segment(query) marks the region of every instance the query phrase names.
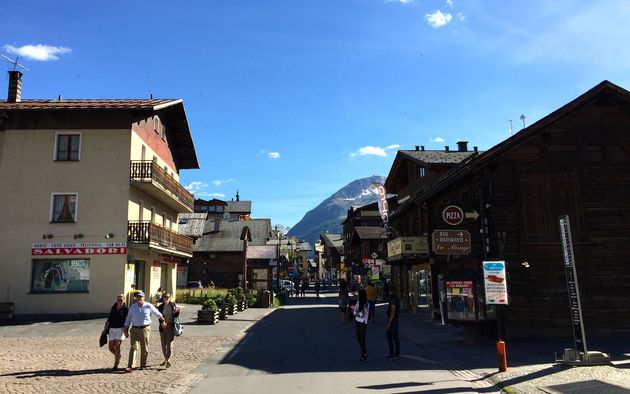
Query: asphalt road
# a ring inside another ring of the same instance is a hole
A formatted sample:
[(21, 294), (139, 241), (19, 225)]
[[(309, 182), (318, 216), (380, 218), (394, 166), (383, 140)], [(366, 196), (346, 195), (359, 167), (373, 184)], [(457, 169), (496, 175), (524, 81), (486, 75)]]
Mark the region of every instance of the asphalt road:
[(371, 392), (378, 393), (492, 393), (498, 390), (488, 387), (477, 387), (465, 377), (451, 371), (440, 360), (440, 348), (420, 347), (401, 339), (401, 360), (396, 363), (383, 357), (388, 353), (384, 324), (384, 305), (377, 312), (381, 322), (369, 325), (367, 334), (368, 362), (359, 362), (359, 349), (355, 336), (353, 323), (343, 323), (336, 305), (335, 294), (330, 293), (317, 300), (311, 295), (304, 300), (292, 299), (289, 305), (275, 310), (247, 330), (238, 342), (207, 360), (191, 373), (199, 379), (191, 393), (223, 392), (230, 393), (286, 393), (290, 392), (321, 393)]

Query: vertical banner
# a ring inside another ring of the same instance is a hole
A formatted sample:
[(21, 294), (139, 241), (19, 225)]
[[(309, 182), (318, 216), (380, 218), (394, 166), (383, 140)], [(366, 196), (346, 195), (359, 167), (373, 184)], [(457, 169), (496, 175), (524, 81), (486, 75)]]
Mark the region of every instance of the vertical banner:
[(482, 263), (484, 276), (484, 285), (486, 301), (486, 304), (504, 305), (508, 305), (507, 283), (506, 276), (505, 261), (485, 261)]
[(570, 224), (569, 215), (563, 215), (559, 217), (560, 237), (562, 246), (568, 293), (569, 297), (570, 315), (573, 329), (575, 345), (576, 350), (583, 352), (585, 358), (588, 360), (588, 356), (585, 331), (583, 321), (576, 268), (575, 265)]
[(389, 223), (388, 221), (389, 217), (389, 211), (387, 199), (387, 193), (385, 187), (380, 183), (374, 183), (372, 184), (378, 199), (378, 204), (379, 212), (383, 221), (384, 228), (386, 233), (389, 239), (390, 234)]

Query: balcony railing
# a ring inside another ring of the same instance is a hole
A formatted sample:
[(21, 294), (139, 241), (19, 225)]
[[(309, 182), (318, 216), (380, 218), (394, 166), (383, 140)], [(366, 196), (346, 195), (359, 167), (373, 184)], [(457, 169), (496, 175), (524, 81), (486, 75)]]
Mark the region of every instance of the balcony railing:
[(133, 244), (137, 244), (158, 245), (168, 249), (172, 249), (192, 255), (192, 246), (193, 242), (191, 238), (177, 233), (164, 227), (148, 221), (128, 221), (128, 243)]
[(189, 192), (177, 181), (171, 176), (154, 161), (145, 160), (143, 161), (131, 161), (130, 166), (130, 177), (131, 181), (144, 182), (150, 182), (154, 181), (167, 191), (182, 204), (190, 208), (191, 212), (194, 208), (194, 196)]

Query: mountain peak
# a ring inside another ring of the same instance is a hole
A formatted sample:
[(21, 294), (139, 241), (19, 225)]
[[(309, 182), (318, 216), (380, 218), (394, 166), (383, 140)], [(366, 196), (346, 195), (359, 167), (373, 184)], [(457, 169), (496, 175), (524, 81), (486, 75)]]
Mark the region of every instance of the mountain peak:
[(348, 208), (355, 206), (362, 206), (377, 201), (376, 196), (371, 189), (372, 184), (376, 182), (384, 183), (386, 178), (378, 175), (368, 177), (354, 180), (337, 191), (314, 208), (305, 214), (303, 218), (294, 226), (290, 230), (287, 235), (296, 236), (309, 242), (313, 243), (319, 239), (319, 234), (327, 232), (334, 233), (342, 233), (341, 221), (345, 219)]

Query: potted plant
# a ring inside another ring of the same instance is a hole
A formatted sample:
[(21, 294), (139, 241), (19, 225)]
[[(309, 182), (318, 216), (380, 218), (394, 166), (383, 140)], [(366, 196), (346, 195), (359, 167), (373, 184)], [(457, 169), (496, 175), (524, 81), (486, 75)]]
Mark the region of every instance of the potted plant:
[(255, 306), (257, 301), (257, 297), (255, 293), (254, 292), (250, 292), (246, 294), (246, 301), (248, 305), (248, 307), (253, 307)]
[(202, 305), (202, 309), (198, 311), (198, 323), (203, 324), (216, 324), (219, 319), (219, 312), (218, 307), (215, 301), (210, 298), (205, 301)]
[(247, 304), (244, 291), (241, 287), (239, 287), (235, 289), (234, 288), (232, 293), (235, 297), (236, 299), (236, 306), (238, 311), (242, 311), (246, 309), (247, 308)]
[(229, 293), (223, 298), (226, 307), (228, 315), (234, 315), (236, 312), (236, 305), (237, 301), (234, 295)]
[(214, 297), (214, 300), (218, 308), (219, 314), (219, 319), (224, 321), (227, 317), (227, 304), (225, 303), (225, 299), (222, 295), (218, 294)]

